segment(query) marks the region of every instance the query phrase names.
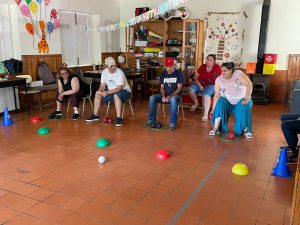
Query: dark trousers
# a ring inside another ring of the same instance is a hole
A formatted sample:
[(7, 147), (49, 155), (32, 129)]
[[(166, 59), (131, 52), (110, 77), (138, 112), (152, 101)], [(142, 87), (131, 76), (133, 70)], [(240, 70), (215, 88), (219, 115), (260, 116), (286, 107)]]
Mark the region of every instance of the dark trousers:
[(281, 127), (282, 131), (289, 147), (293, 152), (294, 153), (296, 153), (296, 150), (298, 142), (298, 134), (300, 134), (300, 119), (298, 119), (300, 116), (300, 114), (298, 113), (286, 113), (281, 115), (281, 122), (282, 120)]
[(87, 96), (88, 92), (87, 90), (79, 90), (78, 92), (68, 96), (64, 96), (66, 97), (63, 99), (63, 101), (58, 100), (58, 95), (59, 95), (57, 92), (57, 101), (62, 103), (65, 99), (66, 99), (70, 98), (71, 106), (73, 107), (77, 107), (77, 108), (79, 107), (79, 103), (80, 99), (86, 96)]

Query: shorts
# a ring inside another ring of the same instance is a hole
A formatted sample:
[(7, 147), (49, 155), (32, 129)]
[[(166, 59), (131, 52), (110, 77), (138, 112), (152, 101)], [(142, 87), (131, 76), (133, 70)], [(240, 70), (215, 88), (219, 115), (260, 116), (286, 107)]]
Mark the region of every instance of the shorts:
[(130, 92), (126, 90), (122, 90), (114, 94), (110, 94), (104, 97), (101, 98), (106, 102), (110, 102), (114, 100), (114, 95), (116, 94), (118, 96), (121, 101), (125, 101), (129, 99), (130, 99), (131, 95), (131, 92)]
[(203, 91), (199, 89), (201, 88), (196, 84), (191, 84), (189, 87), (193, 92), (197, 94), (201, 94), (205, 96), (210, 96), (214, 95), (214, 85), (209, 85), (205, 87)]

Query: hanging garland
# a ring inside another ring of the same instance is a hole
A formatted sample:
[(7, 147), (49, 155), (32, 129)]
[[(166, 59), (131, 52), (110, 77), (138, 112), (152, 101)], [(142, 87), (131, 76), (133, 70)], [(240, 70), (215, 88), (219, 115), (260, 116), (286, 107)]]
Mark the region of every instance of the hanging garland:
[(141, 22), (145, 22), (150, 20), (151, 19), (164, 14), (170, 10), (174, 9), (181, 3), (185, 3), (188, 1), (186, 0), (169, 0), (169, 1), (162, 4), (140, 15), (127, 20), (123, 20), (115, 24), (104, 26), (100, 26), (98, 30), (100, 32), (106, 32), (118, 30), (126, 27), (135, 25)]

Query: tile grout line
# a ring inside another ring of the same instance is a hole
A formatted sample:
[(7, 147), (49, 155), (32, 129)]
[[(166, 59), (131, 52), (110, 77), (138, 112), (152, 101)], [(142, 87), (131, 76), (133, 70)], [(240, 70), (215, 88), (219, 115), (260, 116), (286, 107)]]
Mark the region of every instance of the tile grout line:
[(198, 194), (204, 186), (208, 180), (213, 174), (216, 170), (217, 168), (220, 164), (225, 158), (228, 155), (229, 151), (230, 150), (225, 150), (223, 153), (211, 168), (207, 175), (201, 180), (197, 187), (194, 191), (185, 201), (182, 205), (177, 211), (173, 217), (172, 217), (168, 223), (168, 225), (175, 225), (180, 218), (184, 212), (190, 205), (194, 199)]

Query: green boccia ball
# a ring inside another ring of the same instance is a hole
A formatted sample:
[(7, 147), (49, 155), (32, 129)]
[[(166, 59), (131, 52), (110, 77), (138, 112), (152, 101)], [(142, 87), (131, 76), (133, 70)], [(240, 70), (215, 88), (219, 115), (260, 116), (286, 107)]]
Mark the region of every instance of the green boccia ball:
[(96, 144), (97, 147), (102, 148), (109, 146), (110, 144), (109, 140), (105, 138), (101, 138), (103, 139), (99, 139)]
[(38, 134), (41, 135), (45, 135), (49, 133), (50, 131), (51, 130), (47, 127), (42, 127), (38, 129)]

